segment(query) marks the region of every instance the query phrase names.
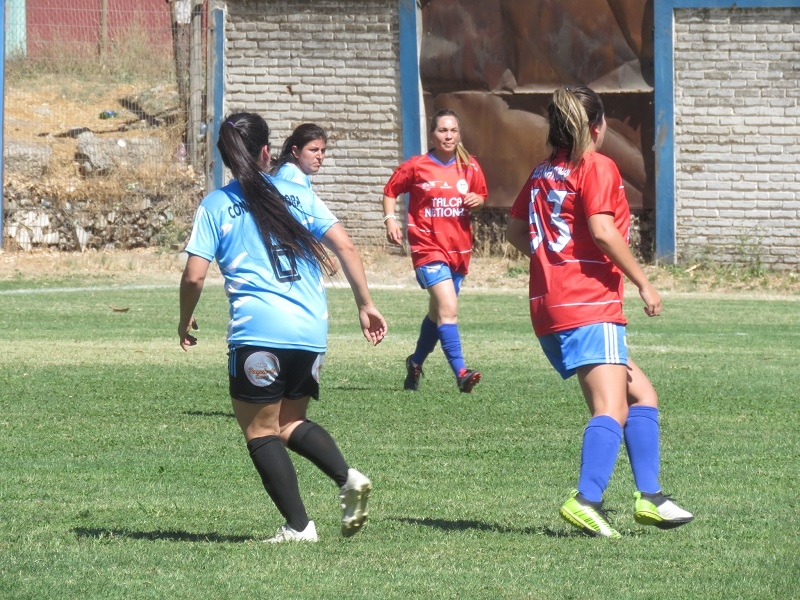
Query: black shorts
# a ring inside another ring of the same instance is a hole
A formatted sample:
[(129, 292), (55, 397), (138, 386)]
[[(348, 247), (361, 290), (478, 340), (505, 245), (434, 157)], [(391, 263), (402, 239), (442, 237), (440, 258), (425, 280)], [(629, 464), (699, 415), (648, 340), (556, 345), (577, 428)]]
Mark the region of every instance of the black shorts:
[(263, 404), (275, 403), (283, 399), (299, 399), (309, 396), (319, 399), (319, 374), (324, 361), (324, 353), (320, 353), (302, 350), (282, 349), (254, 346), (239, 346), (229, 348), (229, 388), (231, 397), (240, 401)]

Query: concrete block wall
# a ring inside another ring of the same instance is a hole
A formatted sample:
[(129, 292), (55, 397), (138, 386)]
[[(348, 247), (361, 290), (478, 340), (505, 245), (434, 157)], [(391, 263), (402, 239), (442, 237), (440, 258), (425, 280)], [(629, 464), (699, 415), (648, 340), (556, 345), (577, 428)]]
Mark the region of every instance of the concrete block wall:
[(312, 178), (314, 189), (337, 216), (360, 247), (381, 247), (385, 245), (382, 204), (382, 188), (402, 159), (402, 138), (400, 111), (398, 4), (396, 0), (227, 0), (225, 67), (226, 74), (225, 113), (244, 110), (262, 113), (272, 129), (272, 150), (276, 154), (294, 127), (304, 122), (315, 122), (325, 129), (329, 137), (327, 157), (320, 172)]
[(706, 260), (749, 266), (759, 265), (779, 270), (800, 268), (800, 15), (800, 9), (759, 8), (755, 9), (680, 9), (675, 11), (674, 45), (676, 204), (676, 238), (679, 260), (684, 263)]

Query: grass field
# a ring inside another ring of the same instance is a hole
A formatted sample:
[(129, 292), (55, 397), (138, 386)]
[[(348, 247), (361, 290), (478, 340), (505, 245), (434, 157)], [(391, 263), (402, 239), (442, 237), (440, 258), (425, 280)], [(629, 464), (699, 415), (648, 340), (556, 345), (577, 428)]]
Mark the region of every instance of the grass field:
[[(800, 544), (798, 537), (800, 454), (800, 304), (798, 300), (668, 294), (664, 316), (646, 320), (635, 297), (628, 305), (630, 350), (661, 392), (663, 484), (697, 518), (690, 525), (668, 532), (638, 527), (632, 519), (632, 477), (623, 451), (605, 500), (623, 540), (592, 539), (575, 532), (558, 518), (558, 509), (577, 479), (580, 437), (586, 416), (576, 381), (563, 382), (546, 363), (530, 329), (524, 292), (463, 290), (461, 306), (462, 335), (469, 364), (482, 370), (485, 378), (472, 395), (458, 394), (440, 350), (429, 360), (420, 393), (402, 392), (403, 360), (411, 351), (426, 298), (419, 290), (376, 290), (374, 299), (390, 323), (390, 336), (374, 350), (360, 336), (349, 291), (330, 290), (331, 328), (321, 402), (313, 404), (310, 416), (333, 432), (350, 463), (370, 476), (375, 484), (369, 524), (354, 538), (341, 539), (335, 486), (302, 458), (295, 461), (308, 510), (322, 536), (319, 544), (271, 545), (260, 543), (282, 524), (251, 464), (227, 398), (224, 339), (228, 308), (219, 285), (209, 285), (198, 310), (200, 344), (186, 355), (177, 347), (177, 285), (133, 288), (94, 280), (94, 288), (63, 291), (22, 280), (0, 282), (0, 465), (0, 598), (442, 598), (788, 598), (800, 596)], [(62, 277), (59, 286), (83, 285)]]

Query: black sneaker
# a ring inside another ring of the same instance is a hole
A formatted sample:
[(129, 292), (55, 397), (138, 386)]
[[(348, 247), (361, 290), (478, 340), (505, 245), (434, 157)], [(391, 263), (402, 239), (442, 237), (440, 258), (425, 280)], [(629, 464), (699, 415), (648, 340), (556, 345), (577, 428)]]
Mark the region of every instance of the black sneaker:
[(424, 375), (421, 364), (415, 366), (412, 360), (412, 354), (406, 358), (406, 364), (407, 374), (404, 383), (404, 390), (408, 390), (417, 391), (419, 388), (419, 383), (420, 377)]
[(481, 381), (481, 373), (474, 370), (464, 369), (461, 374), (457, 378), (457, 384), (460, 392), (467, 393), (471, 393), (475, 385)]

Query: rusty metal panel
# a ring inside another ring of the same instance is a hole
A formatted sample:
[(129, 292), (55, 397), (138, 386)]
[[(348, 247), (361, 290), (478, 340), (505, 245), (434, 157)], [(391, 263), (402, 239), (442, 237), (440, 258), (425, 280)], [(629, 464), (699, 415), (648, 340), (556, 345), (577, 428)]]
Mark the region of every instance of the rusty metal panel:
[(463, 119), (465, 145), (482, 163), (490, 190), (489, 207), (509, 207), (532, 168), (549, 154), (546, 144), (547, 126), (544, 118), (552, 90), (564, 84), (586, 84), (601, 93), (606, 107), (609, 130), (602, 151), (616, 161), (622, 173), (631, 206), (635, 211), (654, 208), (653, 106), (652, 71), (653, 59), (652, 0), (432, 0), (422, 3), (422, 31), (420, 71), (427, 113), (445, 106), (457, 111)]

